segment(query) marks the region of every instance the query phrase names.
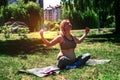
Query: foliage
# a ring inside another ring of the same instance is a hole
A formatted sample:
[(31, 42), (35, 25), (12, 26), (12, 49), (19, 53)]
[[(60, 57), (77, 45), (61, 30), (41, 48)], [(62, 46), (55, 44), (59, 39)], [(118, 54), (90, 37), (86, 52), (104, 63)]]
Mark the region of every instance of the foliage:
[(0, 26), (2, 26), (4, 22), (3, 14), (4, 6), (0, 6)]
[(120, 19), (119, 16), (120, 18), (120, 0), (113, 0), (115, 1), (114, 4), (114, 8), (115, 12), (114, 10), (115, 16), (115, 18), (116, 28), (114, 33), (120, 34), (120, 21), (119, 23)]
[(12, 33), (12, 26), (10, 25), (8, 26), (3, 26), (2, 29), (2, 33), (4, 33), (4, 36), (6, 40), (10, 38), (10, 36)]
[[(98, 24), (98, 15), (88, 6), (90, 5), (87, 5), (87, 1), (85, 2), (81, 0), (79, 1), (73, 0), (75, 1), (71, 0), (63, 0), (63, 7), (62, 5), (63, 9), (62, 12), (63, 10), (63, 16), (62, 14), (63, 18), (67, 18), (71, 20), (71, 22), (73, 25), (73, 29), (81, 29), (87, 27), (85, 26), (89, 26), (91, 28), (99, 27), (98, 26), (99, 22)], [(87, 23), (87, 25), (86, 24), (86, 22), (89, 20), (94, 21), (91, 23), (92, 22)], [(86, 2), (86, 5), (84, 5), (85, 4)], [(88, 3), (90, 3), (89, 1)], [(83, 8), (83, 4), (84, 6)]]
[[(89, 26), (91, 28), (98, 28), (109, 27), (111, 23), (113, 24), (115, 23), (114, 16), (114, 8), (113, 8), (114, 6), (113, 5), (114, 1), (100, 0), (102, 1), (90, 0), (61, 0), (62, 6), (62, 14), (63, 12), (62, 17), (63, 19), (66, 18), (70, 19), (72, 23), (74, 28), (72, 29), (80, 29), (86, 27), (84, 26)], [(109, 16), (110, 18), (107, 17)]]
[(18, 28), (17, 31), (17, 32), (21, 39), (24, 39), (28, 37), (25, 35), (29, 33), (29, 28), (25, 27), (22, 27), (22, 26)]
[(1, 26), (1, 30), (4, 35), (4, 36), (6, 40), (10, 39), (11, 35), (12, 37), (14, 33), (17, 33), (20, 38), (23, 39), (27, 38), (27, 34), (29, 33), (29, 28), (27, 27), (18, 26), (15, 28), (14, 29), (12, 25), (6, 25), (2, 27)]
[(0, 25), (0, 34), (2, 31), (2, 27)]
[(55, 22), (48, 21), (44, 21), (44, 28), (48, 29), (52, 31), (55, 31), (59, 29), (59, 24)]
[(8, 0), (0, 0), (0, 6), (6, 6), (8, 4)]
[(88, 26), (89, 27), (90, 25), (90, 28), (99, 28), (99, 19), (98, 15), (93, 11), (95, 10), (91, 10), (88, 8), (84, 13), (83, 15), (84, 17), (83, 23), (84, 21), (84, 27)]
[(48, 21), (44, 21), (44, 27), (50, 30), (54, 25), (54, 22)]
[(54, 27), (50, 30), (53, 31), (58, 31), (59, 30), (59, 26), (61, 26), (57, 23), (55, 23)]
[(39, 6), (39, 4), (31, 2), (28, 2), (27, 6), (26, 4), (27, 14), (29, 14), (28, 17), (28, 22), (29, 20), (28, 25), (32, 26), (30, 28), (30, 30), (35, 30), (36, 28), (34, 27), (37, 27), (43, 24), (43, 11)]
[[(99, 15), (100, 27), (104, 27), (108, 26), (109, 28), (109, 24), (110, 24), (113, 23), (111, 24), (115, 23), (114, 18), (115, 20), (114, 15), (115, 17), (114, 12), (114, 7), (113, 3), (114, 5), (114, 0), (112, 1), (113, 0), (108, 1), (106, 0), (103, 0), (99, 1), (94, 1), (94, 5), (92, 6), (95, 8), (93, 8), (95, 12)], [(112, 20), (110, 22), (108, 21), (108, 16), (112, 18), (109, 18), (110, 19)]]
[(8, 21), (9, 21), (10, 17), (14, 17), (15, 21), (20, 21), (25, 22), (29, 27), (31, 32), (32, 31), (36, 30), (40, 27), (39, 26), (43, 24), (43, 11), (40, 7), (38, 3), (32, 2), (28, 2), (26, 5), (23, 1), (19, 1), (21, 2), (18, 2), (18, 4), (11, 4), (9, 5), (4, 8), (2, 13), (1, 14), (3, 17), (4, 23)]

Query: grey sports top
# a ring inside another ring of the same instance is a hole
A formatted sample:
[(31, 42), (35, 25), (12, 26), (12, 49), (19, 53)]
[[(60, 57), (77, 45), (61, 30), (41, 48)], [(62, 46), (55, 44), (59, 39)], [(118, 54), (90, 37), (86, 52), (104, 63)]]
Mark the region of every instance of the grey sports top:
[(63, 42), (61, 43), (60, 44), (61, 51), (62, 50), (74, 48), (76, 47), (76, 44), (73, 38), (73, 36), (71, 36), (72, 38), (72, 40), (67, 39), (64, 35), (63, 38)]

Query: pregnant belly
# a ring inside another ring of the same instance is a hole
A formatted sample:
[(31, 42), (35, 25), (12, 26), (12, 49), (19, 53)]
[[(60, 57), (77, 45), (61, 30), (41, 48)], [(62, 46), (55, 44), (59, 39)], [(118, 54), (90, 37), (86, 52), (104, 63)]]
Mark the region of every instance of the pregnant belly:
[(58, 54), (58, 59), (63, 56), (64, 56), (68, 57), (71, 61), (75, 61), (75, 59), (76, 57), (74, 52), (69, 52), (65, 53), (61, 52)]

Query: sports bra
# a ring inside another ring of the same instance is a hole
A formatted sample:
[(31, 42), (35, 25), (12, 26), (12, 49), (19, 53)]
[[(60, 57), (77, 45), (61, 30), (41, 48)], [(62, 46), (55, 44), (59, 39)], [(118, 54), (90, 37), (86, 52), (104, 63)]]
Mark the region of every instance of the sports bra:
[(71, 34), (72, 40), (67, 39), (64, 35), (63, 37), (63, 41), (64, 42), (60, 43), (60, 45), (61, 50), (71, 49), (76, 47), (76, 44), (74, 40), (72, 35)]

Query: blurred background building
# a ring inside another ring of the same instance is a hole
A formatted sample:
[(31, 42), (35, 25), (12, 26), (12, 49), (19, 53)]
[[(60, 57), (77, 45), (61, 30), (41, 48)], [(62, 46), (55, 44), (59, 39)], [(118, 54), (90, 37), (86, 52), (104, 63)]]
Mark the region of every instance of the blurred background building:
[(44, 21), (49, 21), (56, 22), (61, 19), (62, 14), (61, 5), (51, 6), (50, 4), (49, 7), (47, 7), (44, 11)]

